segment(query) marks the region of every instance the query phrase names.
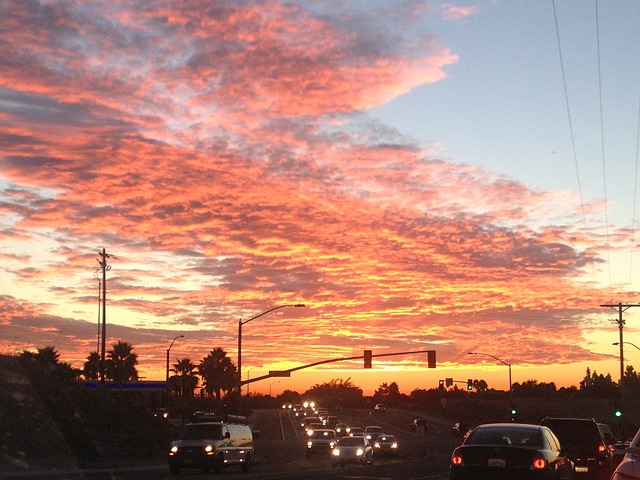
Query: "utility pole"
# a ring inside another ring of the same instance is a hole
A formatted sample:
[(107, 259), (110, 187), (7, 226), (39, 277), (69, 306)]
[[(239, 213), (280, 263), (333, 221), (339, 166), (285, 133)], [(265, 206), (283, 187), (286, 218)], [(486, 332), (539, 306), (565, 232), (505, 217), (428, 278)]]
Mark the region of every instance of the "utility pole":
[(105, 383), (106, 347), (106, 272), (112, 268), (107, 265), (107, 260), (110, 256), (103, 247), (102, 252), (98, 252), (101, 258), (97, 260), (102, 270), (102, 320), (101, 343), (101, 353), (99, 366), (100, 380), (103, 385)]
[(620, 370), (620, 383), (619, 388), (621, 401), (624, 397), (623, 392), (624, 364), (623, 337), (623, 329), (625, 321), (622, 317), (622, 313), (630, 308), (635, 307), (640, 307), (640, 304), (616, 303), (618, 304), (603, 304), (599, 306), (603, 307), (607, 307), (614, 308), (618, 311), (618, 319), (614, 321), (618, 324), (619, 332), (619, 348)]

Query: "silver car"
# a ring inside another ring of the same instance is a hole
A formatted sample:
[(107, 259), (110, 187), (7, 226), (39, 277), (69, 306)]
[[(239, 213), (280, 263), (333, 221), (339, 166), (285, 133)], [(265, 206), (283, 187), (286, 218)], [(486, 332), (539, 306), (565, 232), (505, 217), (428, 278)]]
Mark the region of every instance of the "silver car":
[(339, 465), (343, 466), (348, 463), (372, 464), (374, 451), (371, 443), (363, 436), (347, 436), (339, 439), (331, 452), (332, 467), (336, 467)]

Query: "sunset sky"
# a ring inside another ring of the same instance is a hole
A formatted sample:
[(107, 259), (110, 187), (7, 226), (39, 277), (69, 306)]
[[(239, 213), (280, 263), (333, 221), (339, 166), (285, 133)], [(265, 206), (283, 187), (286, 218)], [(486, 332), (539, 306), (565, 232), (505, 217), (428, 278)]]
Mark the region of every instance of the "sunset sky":
[[(171, 363), (186, 356), (197, 364), (210, 350), (221, 346), (236, 364), (238, 323), (279, 305), (303, 303), (305, 308), (280, 308), (243, 326), (243, 379), (332, 358), (432, 349), (437, 351), (438, 369), (426, 369), (426, 354), (375, 358), (373, 370), (363, 370), (361, 361), (335, 363), (252, 384), (251, 391), (275, 394), (348, 377), (369, 395), (384, 382), (397, 382), (402, 392), (436, 387), (439, 379), (485, 379), (491, 388), (508, 389), (507, 367), (490, 356), (512, 364), (514, 382), (535, 381), (577, 386), (588, 368), (619, 379), (617, 310), (601, 304), (640, 302), (637, 190), (640, 84), (640, 2), (632, 0), (339, 1), (335, 0), (259, 1), (3, 0), (0, 5), (0, 352), (8, 354), (54, 345), (62, 360), (80, 368), (90, 352), (98, 349), (100, 251), (107, 251), (107, 348), (119, 338), (134, 345), (144, 379), (164, 379), (166, 351), (172, 340)], [(640, 346), (640, 307), (625, 311), (625, 340)], [(625, 344), (625, 360), (640, 370), (640, 350)]]

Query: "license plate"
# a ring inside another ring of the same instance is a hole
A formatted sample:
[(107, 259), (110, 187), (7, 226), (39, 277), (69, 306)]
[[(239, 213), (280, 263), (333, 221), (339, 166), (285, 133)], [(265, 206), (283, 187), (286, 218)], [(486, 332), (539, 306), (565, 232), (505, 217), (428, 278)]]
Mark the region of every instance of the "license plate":
[(588, 473), (589, 470), (588, 467), (582, 466), (576, 466), (575, 468), (575, 472), (578, 473)]
[(506, 463), (505, 459), (497, 458), (489, 458), (488, 461), (488, 467), (505, 467)]

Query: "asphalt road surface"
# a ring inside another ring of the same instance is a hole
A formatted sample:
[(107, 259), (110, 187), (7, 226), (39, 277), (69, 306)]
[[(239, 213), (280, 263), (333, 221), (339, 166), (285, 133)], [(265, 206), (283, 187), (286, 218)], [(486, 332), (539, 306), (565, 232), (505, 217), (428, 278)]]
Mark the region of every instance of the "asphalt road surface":
[(200, 479), (220, 477), (226, 480), (244, 479), (287, 480), (343, 479), (378, 480), (421, 480), (426, 479), (441, 480), (448, 479), (448, 464), (451, 453), (460, 440), (452, 436), (451, 425), (440, 423), (437, 419), (427, 417), (429, 427), (424, 434), (412, 432), (411, 421), (415, 416), (408, 412), (391, 409), (384, 413), (372, 412), (365, 410), (350, 410), (337, 413), (341, 420), (352, 426), (380, 425), (386, 433), (395, 435), (399, 442), (400, 454), (396, 457), (375, 457), (372, 465), (360, 466), (332, 467), (329, 455), (315, 455), (309, 459), (305, 457), (304, 431), (300, 428), (299, 423), (290, 410), (271, 409), (254, 411), (250, 419), (253, 428), (261, 432), (255, 439), (255, 461), (250, 472), (244, 474), (238, 467), (232, 467), (219, 474), (205, 474), (197, 470), (184, 470), (178, 475), (171, 475), (165, 461), (145, 462), (127, 467), (108, 469), (27, 472), (0, 474), (0, 478), (22, 479), (39, 478), (43, 479), (86, 480)]

